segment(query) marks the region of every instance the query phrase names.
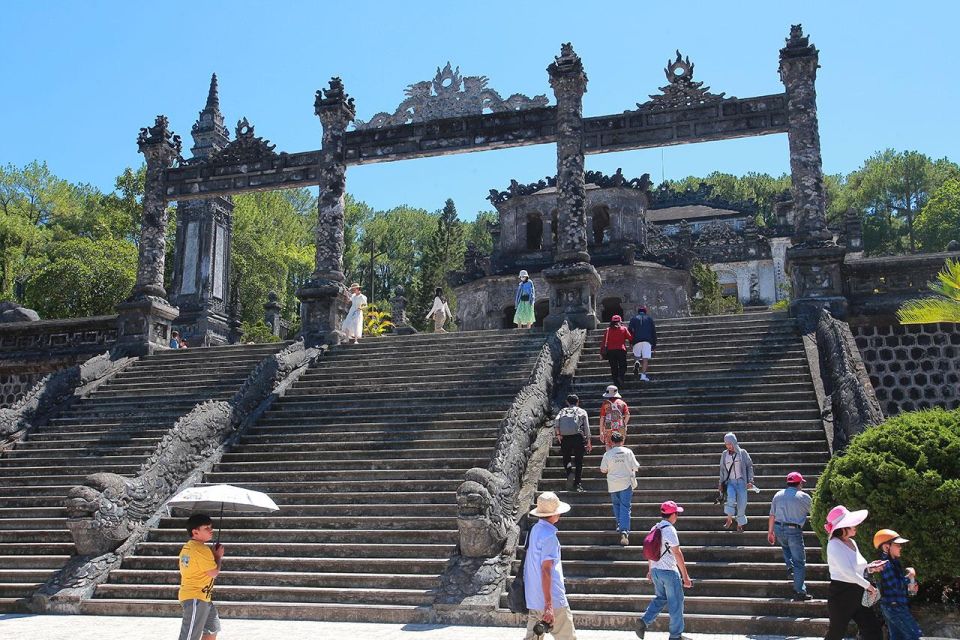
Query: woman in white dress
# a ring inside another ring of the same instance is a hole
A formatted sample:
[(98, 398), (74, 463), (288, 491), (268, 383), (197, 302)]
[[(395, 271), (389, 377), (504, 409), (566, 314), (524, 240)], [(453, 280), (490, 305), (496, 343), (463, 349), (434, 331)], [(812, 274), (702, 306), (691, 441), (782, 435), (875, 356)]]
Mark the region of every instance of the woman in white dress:
[(444, 326), (452, 314), (448, 305), (442, 294), (443, 294), (442, 288), (435, 288), (435, 296), (432, 307), (426, 317), (427, 320), (434, 320), (434, 333), (446, 333)]
[(868, 510), (850, 511), (844, 506), (839, 504), (828, 513), (825, 526), (829, 539), (826, 549), (830, 580), (827, 603), (830, 622), (826, 640), (842, 640), (847, 634), (848, 623), (852, 620), (857, 624), (861, 637), (865, 640), (880, 640), (882, 636), (880, 624), (873, 612), (863, 604), (865, 590), (875, 595), (876, 587), (865, 577), (865, 573), (880, 572), (887, 561), (878, 560), (868, 563), (861, 554), (854, 539), (858, 526), (867, 518)]
[(351, 306), (341, 326), (341, 330), (346, 336), (350, 344), (356, 344), (362, 335), (364, 316), (364, 311), (367, 305), (367, 299), (361, 292), (360, 286), (357, 282), (350, 285), (350, 296)]

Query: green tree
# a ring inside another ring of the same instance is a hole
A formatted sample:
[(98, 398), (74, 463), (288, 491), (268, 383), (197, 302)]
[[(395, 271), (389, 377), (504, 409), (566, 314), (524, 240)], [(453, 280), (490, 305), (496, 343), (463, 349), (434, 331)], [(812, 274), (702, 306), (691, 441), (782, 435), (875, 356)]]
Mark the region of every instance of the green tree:
[(718, 274), (708, 266), (695, 261), (690, 271), (696, 290), (694, 298), (691, 302), (691, 313), (696, 316), (715, 315), (734, 313), (742, 313), (743, 307), (736, 296), (723, 296)]
[(473, 243), (482, 254), (489, 255), (493, 252), (493, 237), (490, 229), (491, 225), (497, 224), (498, 218), (498, 214), (494, 211), (482, 211), (477, 214), (475, 220), (465, 223), (465, 239), (466, 243)]
[(435, 226), (437, 217), (424, 210), (402, 205), (386, 211), (372, 211), (359, 231), (357, 261), (350, 273), (350, 278), (360, 283), (369, 296), (371, 275), (370, 264), (370, 247), (374, 249), (374, 266), (373, 273), (375, 298), (373, 302), (389, 298), (397, 284), (406, 288), (408, 298), (418, 285), (422, 255)]
[(915, 220), (934, 192), (947, 180), (960, 174), (960, 167), (945, 158), (935, 161), (916, 151), (899, 152), (887, 149), (868, 158), (862, 167), (848, 175), (846, 182), (847, 190), (847, 203), (862, 214), (864, 223), (864, 243), (868, 253), (901, 252), (907, 249), (913, 251), (917, 249)]
[(897, 312), (898, 318), (902, 324), (921, 324), (943, 322), (949, 322), (956, 323), (960, 322), (960, 260), (947, 260), (943, 269), (938, 275), (938, 283), (929, 283), (929, 288), (938, 295), (934, 297), (927, 297), (908, 301)]
[(424, 248), (420, 266), (420, 282), (415, 295), (412, 313), (412, 320), (417, 326), (425, 327), (427, 322), (424, 318), (432, 305), (436, 287), (442, 288), (451, 308), (455, 308), (455, 300), (452, 295), (452, 291), (447, 281), (447, 276), (450, 272), (462, 268), (465, 246), (463, 225), (458, 216), (453, 199), (447, 199), (444, 207), (437, 218), (435, 229)]
[(232, 262), (231, 267), (231, 287), (241, 306), (241, 320), (252, 325), (262, 318), (264, 304), (270, 291), (276, 291), (280, 297), (284, 317), (292, 319), (298, 308), (298, 302), (295, 296), (296, 289), (308, 278), (314, 267), (315, 247), (312, 231), (316, 217), (312, 209), (300, 210), (294, 205), (303, 195), (280, 191), (238, 195), (234, 197)]
[(915, 225), (916, 232), (921, 248), (925, 251), (933, 252), (945, 250), (948, 243), (952, 240), (960, 241), (960, 178), (949, 178), (933, 193), (916, 218)]
[(104, 315), (114, 313), (114, 307), (129, 294), (136, 280), (137, 250), (129, 241), (101, 240), (74, 237), (48, 244), (46, 260), (35, 269), (26, 283), (25, 304), (34, 309), (44, 318), (60, 318)]
[(856, 436), (842, 455), (833, 457), (817, 481), (811, 514), (812, 528), (824, 546), (827, 541), (824, 525), (828, 511), (839, 503), (853, 510), (866, 508), (871, 513), (867, 525), (859, 528), (857, 537), (861, 550), (872, 549), (872, 534), (880, 528), (893, 528), (912, 541), (904, 550), (910, 562), (927, 581), (938, 576), (960, 577), (960, 417), (960, 411), (934, 410), (902, 413)]

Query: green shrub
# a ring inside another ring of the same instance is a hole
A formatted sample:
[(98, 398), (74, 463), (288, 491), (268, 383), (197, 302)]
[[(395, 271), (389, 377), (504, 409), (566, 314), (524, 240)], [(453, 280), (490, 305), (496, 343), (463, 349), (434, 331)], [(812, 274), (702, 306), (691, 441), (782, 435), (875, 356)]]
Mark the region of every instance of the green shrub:
[(273, 343), (282, 341), (279, 337), (274, 335), (271, 328), (262, 319), (254, 323), (242, 322), (242, 342), (247, 343)]
[(935, 409), (901, 414), (867, 430), (854, 438), (843, 454), (831, 460), (818, 481), (811, 514), (812, 527), (824, 546), (827, 541), (824, 525), (828, 511), (840, 503), (852, 510), (869, 508), (869, 518), (858, 530), (857, 543), (868, 560), (877, 557), (872, 544), (873, 533), (882, 528), (891, 528), (912, 541), (904, 547), (905, 566), (915, 566), (922, 581), (937, 577), (947, 580), (960, 576), (960, 435), (960, 410)]

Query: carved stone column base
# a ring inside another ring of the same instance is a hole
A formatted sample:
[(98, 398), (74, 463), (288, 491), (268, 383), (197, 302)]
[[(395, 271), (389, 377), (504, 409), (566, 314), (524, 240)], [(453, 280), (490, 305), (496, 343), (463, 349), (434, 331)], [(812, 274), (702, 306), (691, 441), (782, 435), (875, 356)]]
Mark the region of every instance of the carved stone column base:
[(305, 283), (296, 293), (301, 303), (301, 312), (302, 332), (306, 346), (311, 347), (323, 344), (336, 345), (343, 341), (345, 336), (340, 330), (341, 321), (347, 310), (347, 290), (343, 283), (338, 281), (314, 279)]
[(599, 323), (596, 311), (596, 298), (602, 281), (594, 266), (584, 261), (566, 265), (556, 265), (543, 271), (543, 276), (550, 286), (551, 294), (549, 315), (544, 319), (544, 329), (548, 331), (556, 331), (566, 319), (571, 328), (595, 329)]
[(149, 355), (159, 348), (169, 348), (172, 322), (179, 316), (179, 310), (175, 307), (171, 306), (166, 299), (152, 296), (142, 296), (118, 304), (116, 308), (118, 315), (118, 337), (114, 350), (130, 356), (138, 356)]
[(786, 268), (790, 276), (792, 287), (792, 300), (790, 306), (790, 314), (794, 317), (812, 316), (814, 320), (818, 317), (820, 309), (828, 309), (835, 318), (846, 318), (848, 303), (843, 291), (842, 268), (846, 248), (836, 244), (832, 242), (812, 243), (791, 247), (786, 250)]

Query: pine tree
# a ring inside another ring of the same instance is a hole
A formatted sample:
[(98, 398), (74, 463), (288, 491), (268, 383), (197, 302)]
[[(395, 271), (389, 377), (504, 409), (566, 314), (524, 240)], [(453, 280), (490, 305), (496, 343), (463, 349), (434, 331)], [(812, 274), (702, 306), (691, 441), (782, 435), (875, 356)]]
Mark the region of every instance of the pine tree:
[(419, 278), (410, 319), (415, 325), (425, 330), (432, 329), (432, 321), (425, 320), (425, 316), (432, 306), (436, 288), (442, 288), (451, 310), (455, 309), (455, 301), (453, 297), (452, 290), (447, 282), (447, 275), (452, 271), (462, 268), (465, 248), (463, 223), (459, 219), (453, 199), (447, 199), (444, 207), (439, 215), (434, 233), (430, 237), (421, 255)]

